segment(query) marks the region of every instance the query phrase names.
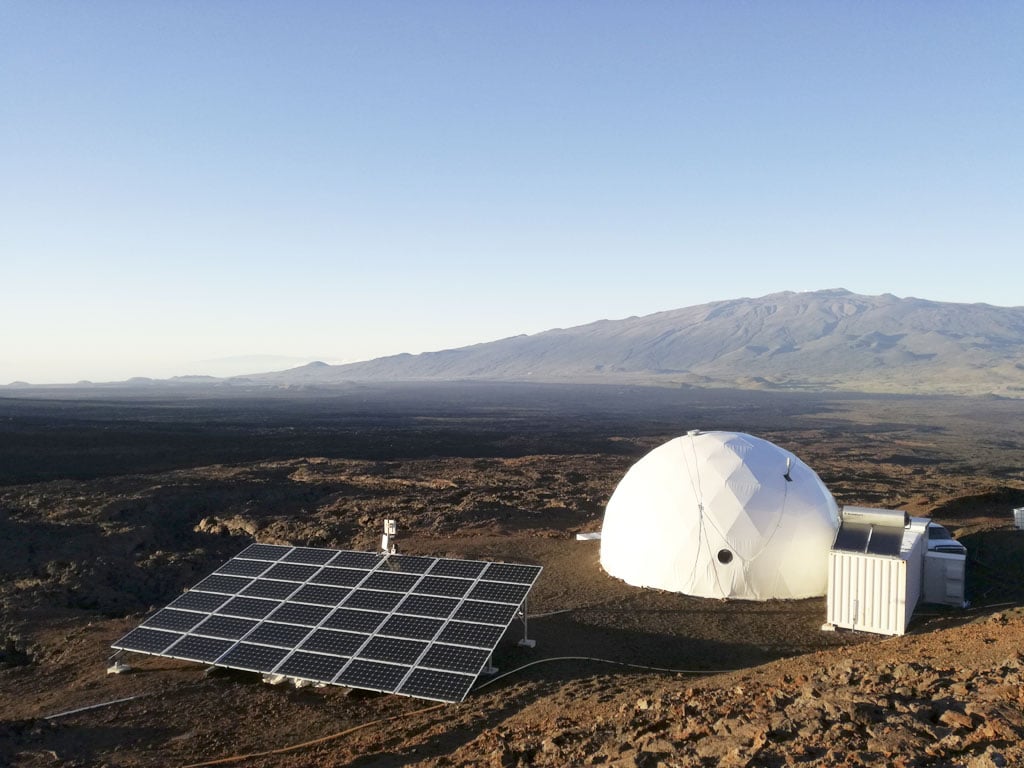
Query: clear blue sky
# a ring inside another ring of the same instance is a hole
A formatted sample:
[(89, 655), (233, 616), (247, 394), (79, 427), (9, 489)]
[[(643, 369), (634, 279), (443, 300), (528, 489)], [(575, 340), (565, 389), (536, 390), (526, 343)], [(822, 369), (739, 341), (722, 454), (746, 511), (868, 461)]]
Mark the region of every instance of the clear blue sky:
[[(259, 354), (342, 361), (452, 347), (523, 333), (779, 291), (844, 287), (857, 292), (1014, 306), (1024, 304), (1024, 9), (1020, 2), (454, 2), (186, 0), (138, 2), (3, 0), (0, 9), (0, 381), (55, 382), (229, 371), (222, 358)], [(262, 371), (274, 366), (266, 359), (230, 364)]]

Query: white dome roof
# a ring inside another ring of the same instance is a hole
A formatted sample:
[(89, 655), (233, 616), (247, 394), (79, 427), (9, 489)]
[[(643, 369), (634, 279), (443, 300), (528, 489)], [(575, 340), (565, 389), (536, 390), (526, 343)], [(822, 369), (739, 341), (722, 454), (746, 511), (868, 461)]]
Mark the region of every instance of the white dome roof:
[(626, 473), (607, 505), (602, 532), (600, 561), (606, 572), (633, 585), (658, 588), (703, 597), (759, 600), (819, 596), (826, 593), (828, 552), (839, 524), (839, 510), (831, 494), (812, 469), (789, 452), (765, 440), (741, 433), (695, 431), (667, 442), (643, 457)]

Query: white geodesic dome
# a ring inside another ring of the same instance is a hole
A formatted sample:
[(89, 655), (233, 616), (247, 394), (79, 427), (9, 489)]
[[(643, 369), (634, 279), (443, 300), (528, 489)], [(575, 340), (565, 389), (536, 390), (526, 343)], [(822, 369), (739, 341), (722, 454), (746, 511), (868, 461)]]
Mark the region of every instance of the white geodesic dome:
[(765, 440), (743, 433), (693, 431), (655, 448), (628, 470), (607, 504), (602, 531), (600, 561), (606, 572), (635, 586), (652, 587), (703, 597), (757, 600), (819, 596), (826, 594), (828, 553), (840, 522), (837, 504), (816, 473), (793, 454)]

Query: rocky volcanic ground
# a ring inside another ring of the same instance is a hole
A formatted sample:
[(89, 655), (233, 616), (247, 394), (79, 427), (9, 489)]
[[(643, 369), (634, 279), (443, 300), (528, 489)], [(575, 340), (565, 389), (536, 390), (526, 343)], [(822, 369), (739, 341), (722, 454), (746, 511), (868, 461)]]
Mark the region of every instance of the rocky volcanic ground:
[[(604, 504), (628, 466), (645, 451), (682, 430), (669, 424), (664, 434), (609, 433), (594, 439), (607, 450), (510, 456), (468, 455), (358, 459), (315, 456), (189, 466), (186, 456), (175, 469), (95, 473), (93, 477), (13, 483), (0, 487), (0, 625), (5, 641), (0, 658), (0, 764), (16, 766), (151, 766), (220, 764), (242, 754), (246, 766), (517, 766), (1024, 765), (1024, 533), (1011, 530), (1010, 509), (1024, 505), (1024, 437), (1019, 426), (978, 406), (930, 416), (931, 401), (877, 402), (837, 406), (765, 426), (756, 433), (793, 450), (818, 471), (842, 503), (906, 508), (913, 514), (934, 514), (971, 548), (971, 610), (921, 607), (906, 638), (886, 638), (854, 632), (821, 632), (825, 599), (752, 604), (711, 601), (628, 587), (600, 571), (597, 542), (576, 542), (574, 532), (598, 529)], [(364, 549), (376, 547), (383, 517), (398, 517), (402, 552), (540, 563), (545, 569), (530, 599), (532, 650), (515, 645), (522, 628), (515, 623), (495, 654), (499, 678), (482, 678), (465, 702), (452, 706), (336, 688), (272, 687), (253, 676), (152, 657), (130, 656), (134, 673), (107, 676), (108, 645), (252, 540)], [(714, 414), (705, 414), (699, 426), (715, 428)], [(70, 709), (119, 702), (66, 715)]]

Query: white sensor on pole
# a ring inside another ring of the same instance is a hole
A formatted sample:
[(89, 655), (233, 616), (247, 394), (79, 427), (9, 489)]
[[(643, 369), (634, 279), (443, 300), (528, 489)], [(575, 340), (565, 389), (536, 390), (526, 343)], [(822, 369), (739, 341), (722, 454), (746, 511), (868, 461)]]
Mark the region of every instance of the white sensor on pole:
[(381, 549), (384, 553), (393, 554), (396, 552), (396, 546), (394, 540), (397, 530), (397, 523), (395, 519), (384, 519), (384, 530), (381, 543)]

